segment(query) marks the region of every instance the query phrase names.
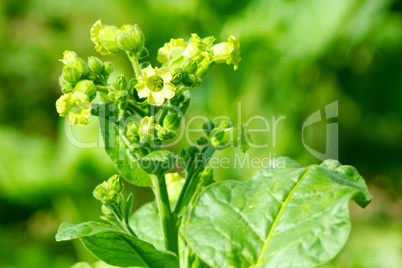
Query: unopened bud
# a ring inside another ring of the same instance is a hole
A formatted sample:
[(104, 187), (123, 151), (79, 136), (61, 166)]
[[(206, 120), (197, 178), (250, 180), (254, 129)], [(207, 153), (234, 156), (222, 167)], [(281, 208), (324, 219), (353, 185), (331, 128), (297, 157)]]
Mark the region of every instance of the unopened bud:
[(158, 131), (158, 137), (163, 140), (166, 140), (174, 138), (176, 135), (176, 133), (164, 127), (160, 127)]
[(117, 41), (119, 45), (122, 49), (136, 53), (138, 51), (143, 47), (144, 43), (144, 36), (141, 30), (138, 25), (123, 25), (120, 29), (120, 31), (117, 36)]
[(81, 74), (81, 75), (85, 75), (87, 71), (85, 62), (73, 51), (65, 51), (63, 54), (63, 58), (61, 61), (63, 64), (67, 66), (72, 68), (76, 68)]
[(99, 58), (92, 56), (88, 58), (88, 66), (91, 71), (96, 74), (98, 74), (102, 73), (103, 69), (103, 65), (102, 61)]
[(181, 118), (180, 114), (176, 113), (171, 113), (173, 114), (170, 114), (164, 118), (163, 125), (168, 129), (172, 130), (176, 130), (180, 127), (181, 119)]
[(196, 78), (194, 74), (188, 74), (188, 73), (184, 76), (183, 83), (184, 85), (188, 87), (194, 87), (197, 82)]
[(196, 71), (197, 67), (197, 62), (191, 58), (186, 58), (181, 64), (181, 68), (182, 68), (184, 72), (190, 73), (194, 73)]
[(110, 62), (105, 62), (103, 68), (103, 73), (107, 75), (111, 74), (113, 72), (114, 68), (113, 64)]
[(97, 186), (93, 192), (94, 197), (97, 199), (102, 201), (103, 199), (107, 194), (108, 193), (107, 184), (108, 183), (104, 182), (103, 183)]
[(117, 191), (115, 192), (120, 193), (123, 189), (123, 184), (121, 180), (119, 175), (115, 175), (111, 177), (110, 177), (107, 182), (108, 186), (108, 190), (111, 191)]
[(117, 91), (124, 90), (122, 91), (127, 91), (128, 89), (128, 84), (127, 80), (123, 74), (119, 74), (121, 75), (118, 75), (113, 84), (114, 89)]
[(72, 85), (74, 85), (78, 83), (79, 82), (82, 75), (80, 71), (76, 68), (65, 65), (63, 68), (62, 74), (62, 78), (67, 82)]
[(96, 94), (96, 87), (92, 80), (83, 80), (79, 82), (78, 83), (73, 90), (76, 92), (81, 92), (88, 96), (89, 100), (91, 101), (95, 98)]
[(224, 129), (229, 128), (233, 126), (233, 122), (230, 120), (225, 119), (220, 121), (216, 124), (216, 128)]
[(114, 26), (110, 26), (106, 25), (99, 32), (99, 37), (98, 35), (100, 45), (106, 49), (109, 53), (117, 53), (121, 51), (121, 50), (118, 46), (116, 39), (116, 37), (119, 32), (118, 28)]

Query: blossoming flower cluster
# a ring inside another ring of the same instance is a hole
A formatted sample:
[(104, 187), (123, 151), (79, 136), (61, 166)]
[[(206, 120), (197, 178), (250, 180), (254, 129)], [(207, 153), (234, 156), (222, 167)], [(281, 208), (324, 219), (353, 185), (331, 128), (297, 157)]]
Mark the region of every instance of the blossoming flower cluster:
[[(109, 62), (102, 62), (98, 57), (89, 57), (87, 63), (72, 51), (66, 51), (61, 61), (64, 65), (59, 81), (63, 94), (56, 102), (56, 108), (60, 115), (65, 117), (67, 122), (73, 125), (88, 125), (88, 118), (91, 114), (100, 116), (98, 109), (100, 103), (113, 105), (113, 114), (116, 119), (114, 123), (124, 126), (121, 134), (130, 149), (138, 154), (145, 155), (154, 148), (160, 146), (163, 142), (176, 136), (175, 131), (180, 127), (181, 121), (189, 105), (190, 98), (189, 89), (199, 86), (212, 66), (217, 63), (232, 64), (237, 70), (240, 59), (239, 41), (231, 35), (226, 42), (215, 44), (215, 37), (200, 38), (197, 34), (192, 34), (188, 41), (181, 39), (172, 39), (158, 50), (157, 60), (161, 63), (160, 67), (152, 67), (149, 62), (145, 61), (149, 53), (145, 46), (144, 36), (138, 25), (124, 25), (119, 28), (109, 25), (104, 25), (99, 19), (91, 29), (91, 39), (95, 45), (95, 49), (102, 55), (125, 53), (133, 65), (134, 77), (128, 80), (124, 74), (119, 74), (110, 84), (109, 77), (113, 70), (113, 64)], [(219, 134), (211, 136), (211, 142), (212, 146), (222, 144), (221, 140), (228, 140), (222, 129)]]

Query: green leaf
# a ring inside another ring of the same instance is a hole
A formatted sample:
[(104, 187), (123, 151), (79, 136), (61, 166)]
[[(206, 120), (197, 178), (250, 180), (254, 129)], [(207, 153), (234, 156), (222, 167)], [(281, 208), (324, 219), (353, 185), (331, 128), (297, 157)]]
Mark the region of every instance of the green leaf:
[(145, 171), (146, 172), (150, 174), (162, 174), (166, 172), (171, 169), (176, 161), (176, 156), (171, 153), (165, 150), (156, 150), (158, 151), (154, 151), (147, 155), (143, 157), (139, 160), (140, 165)]
[(165, 244), (163, 238), (162, 227), (160, 221), (158, 210), (156, 202), (150, 202), (145, 204), (134, 213), (130, 218), (130, 225), (139, 238), (143, 240), (147, 241), (153, 244), (157, 249), (161, 250), (165, 250)]
[(60, 241), (80, 238), (86, 248), (94, 254), (98, 258), (111, 265), (125, 267), (129, 266), (144, 267), (163, 267), (170, 268), (179, 267), (179, 263), (178, 259), (174, 254), (167, 252), (159, 251), (151, 244), (138, 238), (134, 237), (122, 232), (111, 226), (103, 223), (93, 222), (89, 222), (76, 225), (68, 223), (63, 223), (60, 227), (55, 240)]
[[(113, 110), (109, 106), (114, 104), (103, 104), (99, 106), (99, 123), (105, 146), (105, 150), (113, 162), (117, 170), (125, 179), (134, 184), (142, 186), (153, 186), (149, 175), (139, 166), (138, 161), (130, 151), (125, 141), (123, 136), (120, 135), (121, 129), (114, 123), (117, 116), (110, 115), (109, 110)], [(101, 116), (106, 115), (108, 116)]]
[(363, 179), (352, 166), (341, 166), (338, 161), (328, 160), (321, 164), (303, 168), (289, 158), (277, 158), (272, 161), (270, 166), (261, 170), (248, 182), (231, 181), (217, 182), (206, 188), (195, 203), (184, 226), (184, 236), (189, 246), (204, 262), (213, 267), (248, 267), (254, 265), (258, 267), (313, 267), (323, 263), (336, 256), (347, 240), (351, 228), (348, 203), (353, 199), (362, 207), (367, 206), (372, 199)]
[(88, 236), (94, 235), (100, 232), (107, 231), (107, 230), (114, 231), (118, 231), (118, 229), (108, 224), (97, 222), (87, 222), (76, 225), (69, 223), (66, 222), (61, 224), (56, 235), (56, 241), (65, 241), (83, 237)]

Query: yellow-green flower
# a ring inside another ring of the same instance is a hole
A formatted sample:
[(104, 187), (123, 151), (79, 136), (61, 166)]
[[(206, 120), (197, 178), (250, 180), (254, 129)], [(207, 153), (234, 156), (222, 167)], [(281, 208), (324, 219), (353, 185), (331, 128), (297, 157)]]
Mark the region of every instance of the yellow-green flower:
[(61, 116), (65, 117), (67, 122), (73, 125), (88, 125), (88, 121), (87, 119), (91, 114), (91, 105), (88, 96), (81, 92), (73, 92), (75, 93), (70, 93), (62, 95), (56, 102), (57, 111)]
[(167, 63), (169, 59), (169, 55), (175, 53), (176, 50), (179, 54), (187, 45), (187, 41), (186, 43), (183, 39), (174, 39), (172, 38), (169, 43), (165, 43), (164, 46), (159, 49), (158, 52), (157, 60), (162, 63)]
[(100, 54), (105, 55), (106, 55), (118, 52), (122, 50), (118, 47), (118, 45), (116, 41), (116, 37), (119, 32), (119, 30), (117, 27), (113, 26), (106, 25), (102, 25), (101, 20), (98, 20), (92, 27), (90, 32), (91, 36), (91, 40), (95, 43), (95, 48)]
[(191, 58), (196, 61), (200, 61), (203, 59), (212, 60), (213, 55), (213, 51), (210, 48), (215, 38), (211, 37), (203, 39), (202, 39), (196, 34), (194, 33), (190, 35), (192, 36), (183, 54), (186, 57)]
[(240, 48), (239, 50), (240, 45), (239, 40), (233, 36), (228, 37), (228, 42), (224, 42), (217, 44), (212, 47), (212, 49), (214, 53), (213, 60), (217, 63), (225, 63), (229, 65), (232, 64), (234, 65), (234, 70), (238, 69), (238, 64), (241, 60), (240, 53)]
[(174, 84), (171, 83), (172, 77), (170, 73), (168, 68), (164, 67), (158, 69), (156, 66), (154, 70), (151, 66), (149, 66), (142, 70), (142, 76), (138, 78), (138, 82), (135, 87), (138, 92), (138, 96), (141, 98), (148, 98), (149, 104), (159, 106), (163, 104), (166, 99), (170, 99), (174, 97), (176, 88)]

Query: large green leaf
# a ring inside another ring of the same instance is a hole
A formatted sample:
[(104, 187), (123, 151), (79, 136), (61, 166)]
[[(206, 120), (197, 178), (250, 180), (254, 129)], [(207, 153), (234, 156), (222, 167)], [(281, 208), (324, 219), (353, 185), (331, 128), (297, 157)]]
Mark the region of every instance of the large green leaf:
[(157, 249), (161, 250), (165, 250), (165, 245), (163, 237), (162, 227), (160, 221), (158, 210), (156, 202), (150, 202), (145, 204), (134, 213), (130, 218), (130, 225), (138, 237), (143, 240), (147, 241), (153, 244)]
[(112, 226), (103, 223), (93, 222), (88, 222), (75, 225), (68, 223), (62, 223), (56, 236), (56, 241), (72, 240), (70, 239), (80, 238), (86, 248), (94, 254), (98, 258), (111, 265), (123, 267), (133, 266), (138, 267), (172, 268), (179, 267), (179, 263), (178, 259), (174, 254), (167, 252), (159, 251), (151, 244), (138, 238), (129, 235), (118, 230)]
[(349, 216), (348, 202), (353, 199), (362, 207), (367, 206), (371, 199), (364, 181), (354, 167), (342, 166), (336, 160), (327, 160), (321, 164), (303, 168), (289, 158), (276, 158), (271, 162), (270, 166), (261, 170), (250, 180), (246, 182), (230, 181), (218, 182), (206, 188), (195, 204), (184, 227), (184, 235), (189, 246), (204, 262), (213, 267), (313, 267), (323, 263), (336, 256), (347, 240), (351, 228)]
[(134, 184), (144, 186), (153, 186), (149, 175), (140, 167), (138, 162), (134, 155), (130, 151), (123, 136), (120, 135), (121, 129), (118, 125), (121, 123), (115, 124), (117, 115), (111, 115), (108, 111), (111, 109), (110, 104), (101, 104), (98, 109), (100, 130), (102, 134), (105, 146), (105, 150), (113, 162), (117, 170), (125, 179)]

